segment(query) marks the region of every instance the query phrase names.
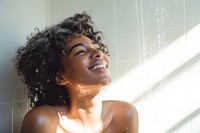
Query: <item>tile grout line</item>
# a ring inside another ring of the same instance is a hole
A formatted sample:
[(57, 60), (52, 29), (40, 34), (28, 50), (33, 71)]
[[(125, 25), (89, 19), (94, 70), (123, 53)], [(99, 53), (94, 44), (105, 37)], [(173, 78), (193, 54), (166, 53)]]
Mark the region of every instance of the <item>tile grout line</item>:
[(23, 102), (29, 101), (27, 99), (26, 100), (22, 100), (9, 102), (4, 102), (0, 103), (0, 105), (5, 104), (10, 104)]

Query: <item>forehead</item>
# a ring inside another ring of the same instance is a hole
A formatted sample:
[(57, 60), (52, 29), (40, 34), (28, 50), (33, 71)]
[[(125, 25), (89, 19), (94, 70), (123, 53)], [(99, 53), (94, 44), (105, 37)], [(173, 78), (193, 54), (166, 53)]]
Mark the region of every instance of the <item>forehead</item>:
[(68, 39), (67, 39), (69, 43), (67, 45), (70, 47), (77, 44), (82, 43), (87, 44), (91, 44), (92, 42), (92, 40), (87, 37), (83, 35), (76, 35), (78, 36), (68, 37)]

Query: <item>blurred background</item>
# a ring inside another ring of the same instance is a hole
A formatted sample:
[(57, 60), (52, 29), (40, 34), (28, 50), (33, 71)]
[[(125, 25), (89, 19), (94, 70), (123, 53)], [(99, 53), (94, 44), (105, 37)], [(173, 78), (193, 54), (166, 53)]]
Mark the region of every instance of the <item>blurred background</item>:
[(17, 48), (25, 42), (27, 36), (37, 27), (43, 29), (61, 21), (65, 18), (81, 12), (86, 11), (91, 15), (96, 26), (100, 30), (104, 33), (104, 40), (108, 45), (110, 49), (112, 83), (102, 90), (102, 99), (113, 99), (126, 101), (135, 105), (139, 114), (139, 133), (200, 133), (200, 58), (200, 0), (72, 0), (0, 0), (0, 133), (19, 133), (22, 120), (25, 114), (29, 109), (29, 104), (24, 91), (25, 86), (22, 84), (17, 76), (13, 61)]

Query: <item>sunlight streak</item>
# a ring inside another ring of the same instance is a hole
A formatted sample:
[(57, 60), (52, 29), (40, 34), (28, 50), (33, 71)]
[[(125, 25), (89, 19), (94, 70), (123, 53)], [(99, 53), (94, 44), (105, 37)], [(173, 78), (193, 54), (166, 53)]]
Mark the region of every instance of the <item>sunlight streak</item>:
[(103, 99), (119, 99), (131, 102), (132, 101), (138, 97), (138, 96), (143, 94), (143, 93), (151, 91), (149, 89), (164, 78), (169, 74), (186, 62), (191, 59), (200, 52), (200, 24), (199, 24), (167, 46), (162, 49), (156, 54), (144, 62), (140, 64), (131, 70), (125, 75), (121, 77), (110, 85), (108, 88), (103, 90)]
[[(179, 123), (180, 126), (179, 122), (189, 115), (195, 110), (200, 107), (200, 99), (199, 95), (200, 91), (199, 89), (200, 85), (198, 80), (200, 79), (200, 61), (200, 23), (193, 28), (178, 38), (173, 42), (159, 51), (159, 52), (137, 66), (132, 69), (125, 75), (121, 77), (106, 88), (102, 92), (103, 97), (102, 98), (103, 100), (108, 99), (113, 99), (126, 101), (135, 104), (137, 108), (139, 113), (140, 123), (140, 133), (152, 132), (157, 133), (164, 132), (174, 130), (176, 128), (170, 129)], [(187, 129), (188, 131), (192, 130), (190, 126), (186, 127), (184, 126), (183, 130)], [(189, 118), (188, 121), (193, 120), (193, 118)], [(188, 123), (185, 120), (184, 123)], [(196, 129), (200, 131), (200, 128)]]

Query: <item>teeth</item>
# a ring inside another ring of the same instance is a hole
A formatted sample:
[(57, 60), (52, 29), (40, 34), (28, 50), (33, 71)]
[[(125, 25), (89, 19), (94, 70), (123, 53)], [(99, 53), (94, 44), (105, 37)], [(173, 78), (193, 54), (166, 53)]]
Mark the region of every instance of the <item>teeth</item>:
[(106, 68), (106, 66), (104, 65), (97, 65), (93, 67), (92, 66), (91, 70), (94, 70), (102, 68)]

